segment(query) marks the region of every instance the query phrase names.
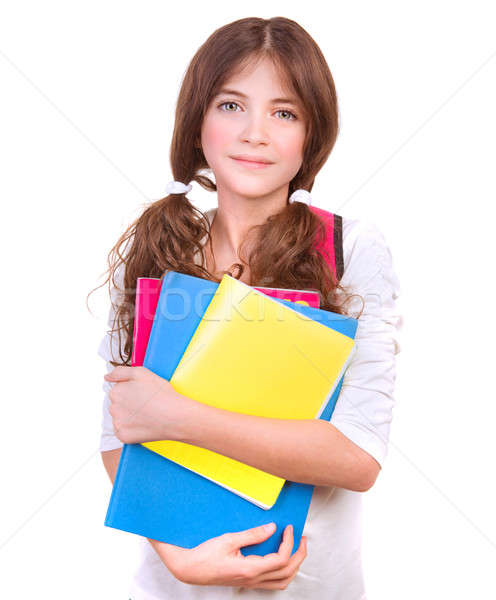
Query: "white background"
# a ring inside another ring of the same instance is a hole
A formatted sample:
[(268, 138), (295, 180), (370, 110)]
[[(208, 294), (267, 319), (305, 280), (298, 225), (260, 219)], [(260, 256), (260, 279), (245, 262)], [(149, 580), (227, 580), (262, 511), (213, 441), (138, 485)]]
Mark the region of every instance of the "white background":
[[(494, 302), (494, 237), (496, 105), (496, 11), (492, 2), (271, 2), (230, 3), (100, 2), (3, 2), (0, 9), (0, 193), (2, 201), (2, 374), (0, 552), (2, 597), (11, 600), (30, 598), (127, 600), (128, 579), (135, 564), (135, 536), (103, 526), (111, 488), (98, 451), (104, 364), (95, 352), (106, 327), (108, 298), (105, 286), (90, 297), (91, 315), (85, 305), (87, 292), (103, 281), (107, 254), (121, 232), (141, 211), (144, 203), (161, 198), (171, 175), (167, 161), (180, 80), (194, 52), (216, 28), (238, 18), (284, 16), (297, 20), (320, 45), (334, 76), (340, 104), (341, 130), (335, 149), (312, 189), (315, 204), (344, 216), (371, 219), (381, 228), (391, 248), (401, 287), (404, 325), (389, 457), (374, 487), (365, 495), (364, 566), (369, 599), (496, 598), (496, 583), (490, 572), (496, 557), (495, 481)], [(216, 205), (216, 198), (195, 185), (189, 197), (203, 209)]]

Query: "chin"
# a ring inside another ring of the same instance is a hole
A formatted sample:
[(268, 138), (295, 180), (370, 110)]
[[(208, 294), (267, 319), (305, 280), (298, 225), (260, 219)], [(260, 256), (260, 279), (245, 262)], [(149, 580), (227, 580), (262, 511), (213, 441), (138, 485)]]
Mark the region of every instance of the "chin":
[(258, 184), (252, 184), (240, 185), (238, 181), (237, 184), (233, 185), (231, 189), (236, 195), (242, 196), (246, 198), (255, 200), (267, 195), (273, 193), (277, 186), (270, 186)]

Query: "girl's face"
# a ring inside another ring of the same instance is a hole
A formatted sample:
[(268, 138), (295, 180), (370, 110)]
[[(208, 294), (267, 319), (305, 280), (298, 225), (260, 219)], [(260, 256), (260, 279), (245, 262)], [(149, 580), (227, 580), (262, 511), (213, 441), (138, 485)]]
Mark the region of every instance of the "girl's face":
[[(284, 90), (272, 61), (265, 59), (256, 66), (250, 65), (225, 83), (220, 94), (213, 98), (204, 117), (201, 130), (201, 142), (204, 155), (215, 176), (218, 191), (232, 193), (247, 198), (260, 198), (283, 188), (286, 194), (289, 183), (299, 170), (303, 159), (303, 147), (305, 135), (305, 124), (299, 100)], [(249, 158), (270, 161), (268, 165), (262, 166), (258, 163), (241, 161), (233, 158), (240, 155)]]

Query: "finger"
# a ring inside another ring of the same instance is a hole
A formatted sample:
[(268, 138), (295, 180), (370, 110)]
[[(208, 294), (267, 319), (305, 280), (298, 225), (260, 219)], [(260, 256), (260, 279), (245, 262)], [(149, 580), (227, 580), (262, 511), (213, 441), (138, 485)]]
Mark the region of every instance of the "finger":
[(264, 541), (274, 533), (276, 529), (275, 523), (271, 523), (265, 525), (259, 526), (246, 530), (227, 534), (227, 538), (232, 548), (237, 550), (238, 549), (245, 546), (255, 544)]
[(282, 562), (286, 563), (289, 561), (293, 547), (294, 543), (294, 536), (293, 527), (290, 523), (285, 529), (282, 542), (277, 553), (280, 557)]
[(296, 575), (296, 572), (293, 576), (285, 580), (277, 580), (261, 582), (256, 584), (244, 585), (241, 587), (249, 589), (270, 589), (285, 590)]
[(298, 550), (292, 555), (287, 566), (275, 570), (271, 572), (267, 572), (258, 577), (250, 582), (250, 585), (254, 585), (258, 583), (272, 582), (277, 581), (286, 580), (295, 576), (307, 554), (307, 541), (305, 537), (302, 536)]
[(116, 367), (110, 372), (104, 375), (104, 379), (108, 381), (123, 381), (127, 380), (132, 379), (133, 375), (133, 371), (134, 367), (130, 367), (121, 365)]
[(255, 564), (251, 572), (251, 580), (257, 580), (264, 578), (274, 579), (270, 574), (287, 566), (290, 559), (294, 542), (292, 525), (288, 525), (285, 529), (283, 535), (283, 539), (277, 553), (271, 553), (264, 556), (259, 556), (249, 555), (244, 558), (249, 559)]
[(264, 556), (264, 568), (261, 573), (272, 571), (277, 568), (282, 568), (288, 563), (294, 543), (293, 525), (289, 524), (286, 527), (283, 533), (282, 541), (277, 552), (268, 554)]

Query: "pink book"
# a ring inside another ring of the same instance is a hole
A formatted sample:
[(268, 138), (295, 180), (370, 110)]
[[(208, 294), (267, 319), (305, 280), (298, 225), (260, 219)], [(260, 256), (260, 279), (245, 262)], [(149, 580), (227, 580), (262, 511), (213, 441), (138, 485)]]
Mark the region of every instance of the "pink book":
[(133, 337), (132, 362), (132, 366), (142, 366), (146, 352), (148, 341), (153, 324), (157, 305), (160, 294), (162, 279), (158, 278), (146, 278), (142, 277), (137, 279), (135, 307), (135, 315)]
[(254, 289), (260, 291), (269, 296), (280, 299), (288, 300), (294, 302), (303, 303), (311, 307), (320, 308), (320, 292), (315, 290), (297, 290), (277, 288), (255, 287)]
[[(149, 278), (141, 277), (137, 279), (135, 309), (135, 315), (133, 337), (132, 366), (142, 366), (146, 352), (148, 342), (153, 323), (162, 283), (162, 279), (158, 278)], [(320, 295), (319, 291), (313, 290), (300, 290), (260, 287), (253, 288), (264, 293), (269, 296), (294, 302), (304, 303), (312, 307), (320, 308)]]

